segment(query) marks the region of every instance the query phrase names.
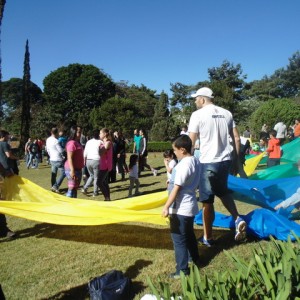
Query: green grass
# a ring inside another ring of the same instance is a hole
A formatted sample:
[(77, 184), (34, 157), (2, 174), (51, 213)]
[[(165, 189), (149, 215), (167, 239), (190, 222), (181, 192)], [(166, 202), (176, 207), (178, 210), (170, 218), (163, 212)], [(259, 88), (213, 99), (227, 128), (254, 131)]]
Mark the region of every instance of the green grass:
[[(127, 223), (99, 226), (63, 226), (34, 222), (23, 219), (7, 216), (9, 227), (18, 233), (18, 238), (13, 240), (0, 239), (0, 283), (7, 299), (89, 299), (87, 283), (93, 278), (113, 269), (121, 270), (132, 279), (134, 299), (139, 299), (145, 294), (151, 292), (147, 285), (146, 281), (147, 275), (155, 282), (158, 277), (171, 284), (171, 288), (174, 292), (180, 288), (180, 281), (167, 279), (168, 274), (174, 271), (175, 265), (173, 247), (168, 227), (143, 224)], [(206, 266), (200, 271), (211, 276), (215, 271), (220, 272), (234, 268), (223, 252), (224, 249), (232, 251), (242, 258), (246, 259), (250, 257), (252, 248), (257, 247), (257, 243), (253, 241), (238, 245), (233, 240), (234, 234), (231, 230), (215, 229), (214, 236), (218, 241), (218, 245), (212, 249), (199, 245), (200, 256)], [(150, 171), (143, 172), (140, 179), (141, 185), (140, 191), (146, 194), (166, 190), (166, 177), (162, 154), (149, 153), (148, 163), (159, 170), (159, 176), (154, 177)], [(27, 170), (22, 162), (20, 168), (20, 175), (33, 181), (46, 189), (50, 189), (50, 167), (43, 163), (38, 170), (32, 169)], [(121, 181), (119, 176), (118, 181), (110, 185), (112, 200), (127, 198), (129, 181)], [(238, 208), (241, 214), (245, 214), (254, 209), (255, 207), (237, 201)], [(227, 213), (218, 199), (215, 206), (217, 211)], [(196, 226), (196, 234), (199, 238), (202, 234), (201, 226)], [(86, 199), (95, 200), (79, 192), (78, 197)], [(103, 201), (102, 194), (95, 199)], [(66, 189), (66, 180), (61, 188)], [(262, 241), (262, 246), (268, 242)]]

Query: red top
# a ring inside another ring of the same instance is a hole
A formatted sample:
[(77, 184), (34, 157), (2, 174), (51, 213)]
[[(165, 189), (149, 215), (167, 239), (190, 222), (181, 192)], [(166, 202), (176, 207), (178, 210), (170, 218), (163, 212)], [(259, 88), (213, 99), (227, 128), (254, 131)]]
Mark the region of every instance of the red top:
[(279, 139), (275, 138), (271, 138), (268, 143), (268, 148), (266, 150), (269, 154), (269, 158), (280, 158), (281, 156), (281, 152), (280, 143)]

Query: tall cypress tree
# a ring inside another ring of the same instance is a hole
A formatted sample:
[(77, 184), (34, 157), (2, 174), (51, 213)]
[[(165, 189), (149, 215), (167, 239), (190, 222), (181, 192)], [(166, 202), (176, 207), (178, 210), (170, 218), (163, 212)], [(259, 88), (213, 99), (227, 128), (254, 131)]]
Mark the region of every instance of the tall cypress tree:
[(168, 140), (168, 134), (169, 112), (168, 108), (169, 104), (169, 101), (168, 96), (166, 93), (162, 92), (155, 106), (155, 110), (153, 118), (153, 125), (151, 131), (151, 139), (157, 141), (163, 141)]
[(30, 108), (31, 104), (30, 98), (31, 100), (30, 85), (30, 56), (29, 49), (28, 40), (26, 41), (25, 54), (24, 61), (23, 80), (22, 101), (22, 105), (21, 126), (20, 134), (21, 136), (21, 147), (23, 147), (28, 139), (29, 138), (30, 126)]
[(2, 112), (3, 114), (2, 107), (2, 63), (1, 46), (1, 32), (2, 22), (4, 10), (5, 5), (6, 1), (7, 0), (0, 0), (0, 121), (2, 118)]

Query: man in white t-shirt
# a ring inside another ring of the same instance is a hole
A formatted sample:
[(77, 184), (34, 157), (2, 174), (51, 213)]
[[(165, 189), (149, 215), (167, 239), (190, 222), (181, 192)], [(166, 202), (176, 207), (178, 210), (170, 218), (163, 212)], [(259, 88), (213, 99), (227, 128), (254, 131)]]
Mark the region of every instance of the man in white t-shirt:
[(202, 241), (206, 246), (211, 246), (215, 243), (212, 237), (212, 226), (214, 219), (214, 199), (215, 195), (219, 197), (226, 208), (234, 218), (236, 227), (235, 240), (240, 241), (246, 237), (246, 230), (247, 224), (239, 215), (232, 196), (228, 190), (227, 183), (230, 169), (232, 165), (232, 153), (235, 154), (233, 167), (237, 172), (238, 166), (238, 155), (235, 143), (230, 141), (235, 141), (233, 130), (234, 124), (232, 114), (227, 110), (217, 106), (212, 103), (213, 95), (213, 91), (207, 87), (203, 87), (194, 94), (190, 95), (195, 99), (195, 103), (198, 109), (191, 116), (188, 131), (194, 145), (199, 134), (200, 142), (200, 160), (201, 168), (199, 189), (200, 199), (203, 205), (203, 223), (204, 235)]
[[(54, 127), (54, 128), (51, 129), (51, 135), (46, 141), (46, 150), (49, 156), (51, 167), (51, 190), (54, 192), (59, 193), (59, 188), (65, 177), (64, 164), (64, 151), (62, 147), (60, 145), (58, 141), (58, 129)], [(57, 181), (56, 179), (58, 170), (60, 171), (60, 175)]]
[(84, 158), (85, 164), (89, 173), (89, 177), (82, 189), (82, 193), (86, 194), (87, 192), (88, 187), (93, 183), (93, 196), (95, 197), (99, 195), (98, 190), (98, 185), (97, 185), (99, 170), (100, 158), (100, 154), (99, 150), (102, 143), (99, 138), (99, 133), (100, 132), (98, 129), (93, 131), (93, 138), (87, 141), (84, 151)]
[(277, 125), (274, 126), (274, 130), (276, 130), (277, 134), (276, 133), (276, 138), (280, 140), (280, 145), (283, 145), (284, 142), (287, 134), (287, 129), (286, 125), (282, 122), (281, 121), (275, 124)]

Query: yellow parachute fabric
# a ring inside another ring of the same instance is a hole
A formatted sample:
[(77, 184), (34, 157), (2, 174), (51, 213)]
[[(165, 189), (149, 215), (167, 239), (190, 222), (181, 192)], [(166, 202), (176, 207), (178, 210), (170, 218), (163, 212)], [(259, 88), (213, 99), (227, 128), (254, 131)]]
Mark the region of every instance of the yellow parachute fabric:
[(257, 166), (261, 160), (266, 154), (266, 152), (261, 153), (251, 158), (246, 160), (245, 163), (244, 170), (247, 175), (248, 176), (252, 175), (255, 170)]
[(167, 225), (166, 219), (161, 216), (162, 207), (165, 203), (167, 199), (167, 191), (160, 192), (117, 201), (99, 201), (79, 199), (74, 199), (48, 191), (28, 180), (19, 176), (14, 176), (6, 178), (1, 189), (2, 195), (6, 201), (0, 201), (0, 212), (6, 214), (27, 219), (36, 221), (62, 225), (100, 225), (125, 222), (139, 222), (162, 225)]

